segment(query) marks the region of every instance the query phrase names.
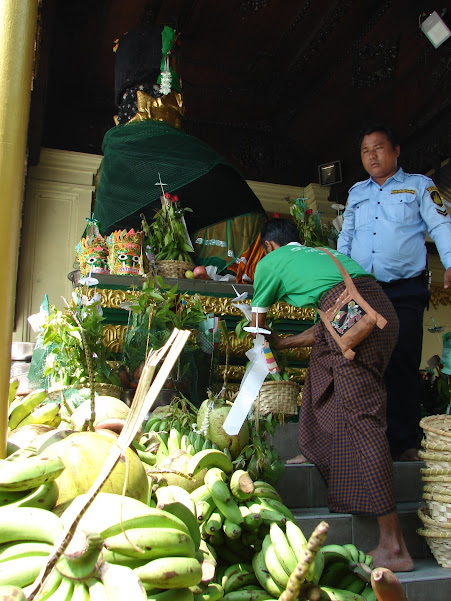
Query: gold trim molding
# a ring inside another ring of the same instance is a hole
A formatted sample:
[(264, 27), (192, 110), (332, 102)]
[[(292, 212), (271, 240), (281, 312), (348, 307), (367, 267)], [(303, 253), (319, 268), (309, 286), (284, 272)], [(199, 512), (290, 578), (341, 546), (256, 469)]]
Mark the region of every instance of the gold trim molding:
[(431, 299), (431, 303), (436, 310), (440, 304), (446, 306), (451, 304), (451, 288), (445, 289), (442, 284), (436, 284), (432, 283), (430, 289)]
[[(315, 314), (315, 310), (311, 308), (300, 308), (294, 307), (286, 303), (280, 302), (272, 306), (268, 312), (268, 318), (285, 319), (301, 321), (313, 321)], [(203, 309), (206, 313), (214, 313), (215, 315), (240, 317), (242, 314), (236, 307), (232, 305), (230, 298), (222, 297), (205, 296), (196, 294), (197, 299), (201, 302)], [(101, 294), (101, 307), (111, 309), (119, 309), (122, 302), (131, 297), (130, 294), (137, 297), (141, 294), (140, 290), (117, 290), (102, 288), (97, 288), (97, 292)], [(92, 297), (93, 289), (88, 290), (88, 297)], [(242, 301), (245, 302), (251, 306), (251, 301)]]
[[(228, 367), (227, 374), (227, 383), (232, 383), (239, 382), (243, 379), (246, 368), (246, 366), (240, 366), (234, 365)], [(286, 371), (288, 374), (290, 380), (301, 384), (305, 383), (307, 368), (287, 368)], [(219, 365), (215, 367), (214, 374), (218, 380), (222, 380), (225, 368), (225, 365)]]

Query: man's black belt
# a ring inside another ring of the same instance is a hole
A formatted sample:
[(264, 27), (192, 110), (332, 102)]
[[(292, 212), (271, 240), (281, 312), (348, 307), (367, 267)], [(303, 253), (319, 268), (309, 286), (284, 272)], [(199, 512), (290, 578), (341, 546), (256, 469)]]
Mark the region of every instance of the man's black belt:
[(390, 288), (395, 287), (401, 285), (405, 283), (419, 281), (423, 282), (427, 287), (428, 285), (429, 275), (429, 271), (423, 271), (420, 275), (410, 278), (394, 280), (387, 282), (378, 281), (382, 288)]

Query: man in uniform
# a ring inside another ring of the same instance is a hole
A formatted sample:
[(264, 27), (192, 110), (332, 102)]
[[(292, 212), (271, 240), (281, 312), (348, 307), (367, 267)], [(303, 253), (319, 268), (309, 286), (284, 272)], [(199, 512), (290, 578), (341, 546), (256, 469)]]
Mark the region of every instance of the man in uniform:
[(394, 305), (400, 324), (399, 338), (386, 371), (388, 440), (393, 458), (401, 460), (418, 460), (418, 448), (420, 436), (420, 391), (419, 368), (421, 359), (424, 309), (428, 305), (429, 297), (426, 273), (427, 257), (425, 242), (426, 230), (435, 243), (445, 269), (444, 286), (449, 288), (451, 280), (451, 220), (434, 182), (426, 176), (406, 174), (397, 164), (401, 149), (392, 132), (384, 125), (376, 125), (366, 129), (361, 135), (360, 146), (362, 163), (370, 178), (355, 184), (350, 190), (342, 229), (338, 239), (337, 249), (357, 261), (368, 273), (372, 273)]

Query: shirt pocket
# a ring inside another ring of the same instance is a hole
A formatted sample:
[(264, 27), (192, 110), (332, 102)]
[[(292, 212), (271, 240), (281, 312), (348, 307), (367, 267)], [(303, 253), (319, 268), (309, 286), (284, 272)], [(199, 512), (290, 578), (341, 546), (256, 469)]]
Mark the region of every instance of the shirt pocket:
[(369, 199), (364, 199), (355, 204), (355, 230), (363, 226), (368, 222), (369, 216)]
[(421, 221), (421, 217), (418, 204), (416, 200), (416, 195), (405, 193), (401, 193), (399, 194), (391, 194), (386, 201), (382, 203), (382, 208), (386, 219), (392, 222), (408, 224), (414, 224)]

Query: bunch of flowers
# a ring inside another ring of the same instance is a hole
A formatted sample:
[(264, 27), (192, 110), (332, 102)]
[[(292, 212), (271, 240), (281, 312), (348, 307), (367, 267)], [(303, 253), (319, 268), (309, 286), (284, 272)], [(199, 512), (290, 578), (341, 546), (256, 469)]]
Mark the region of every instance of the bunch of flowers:
[(308, 198), (302, 196), (293, 200), (287, 199), (290, 204), (290, 214), (293, 218), (299, 231), (300, 240), (303, 245), (312, 247), (321, 246), (329, 246), (335, 249), (338, 233), (334, 228), (321, 223), (321, 213), (317, 210), (315, 214), (313, 209), (308, 206)]
[(148, 224), (143, 214), (141, 215), (143, 232), (145, 237), (144, 246), (151, 249), (156, 261), (167, 260), (175, 260), (187, 262), (193, 262), (188, 254), (194, 252), (193, 248), (190, 243), (185, 223), (184, 216), (185, 212), (193, 212), (190, 208), (181, 206), (178, 196), (166, 193), (161, 197), (162, 205), (161, 209), (157, 211), (151, 224)]

